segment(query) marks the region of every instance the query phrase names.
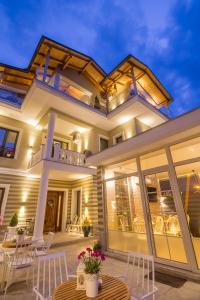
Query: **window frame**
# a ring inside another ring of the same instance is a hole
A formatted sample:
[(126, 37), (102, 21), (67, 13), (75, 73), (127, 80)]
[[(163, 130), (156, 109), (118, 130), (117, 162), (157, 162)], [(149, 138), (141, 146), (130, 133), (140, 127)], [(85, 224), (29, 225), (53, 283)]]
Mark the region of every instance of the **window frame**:
[(122, 143), (125, 139), (125, 136), (124, 131), (121, 132), (113, 136), (113, 145), (116, 145), (121, 143), (121, 142), (119, 143), (116, 142), (116, 139), (120, 137), (121, 136), (122, 136)]
[(6, 131), (6, 132), (5, 136), (3, 140), (2, 147), (5, 147), (6, 142), (8, 134), (10, 131), (13, 132), (17, 133), (14, 145), (15, 146), (14, 149), (14, 156), (11, 158), (5, 156), (1, 156), (0, 154), (0, 159), (16, 159), (18, 154), (19, 146), (21, 139), (21, 134), (22, 130), (18, 128), (7, 126), (7, 124), (0, 123), (0, 129), (5, 129)]
[(8, 197), (10, 186), (10, 184), (0, 184), (0, 188), (5, 189), (2, 202), (1, 207), (1, 212), (0, 214), (3, 219), (4, 219), (6, 205)]
[[(109, 148), (109, 142), (110, 138), (107, 136), (103, 135), (99, 135), (99, 152), (101, 152)], [(108, 142), (108, 148), (107, 148), (103, 150), (101, 150), (101, 139), (107, 140)]]

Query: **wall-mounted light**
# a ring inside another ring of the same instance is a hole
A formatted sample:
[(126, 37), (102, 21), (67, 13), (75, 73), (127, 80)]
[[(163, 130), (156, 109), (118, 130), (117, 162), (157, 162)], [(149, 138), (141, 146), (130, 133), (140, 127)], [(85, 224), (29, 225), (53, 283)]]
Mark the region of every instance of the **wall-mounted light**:
[(73, 135), (73, 143), (78, 144), (79, 144), (80, 140), (80, 133), (78, 132), (74, 132)]

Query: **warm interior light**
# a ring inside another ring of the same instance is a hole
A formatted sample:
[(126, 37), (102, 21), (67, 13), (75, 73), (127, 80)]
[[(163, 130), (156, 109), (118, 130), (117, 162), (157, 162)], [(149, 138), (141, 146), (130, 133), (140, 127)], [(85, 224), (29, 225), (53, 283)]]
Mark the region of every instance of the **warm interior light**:
[(23, 206), (21, 206), (19, 212), (19, 217), (23, 217), (25, 214), (25, 207)]
[(38, 122), (38, 121), (33, 119), (29, 119), (28, 121), (27, 119), (27, 122), (29, 125), (36, 126)]

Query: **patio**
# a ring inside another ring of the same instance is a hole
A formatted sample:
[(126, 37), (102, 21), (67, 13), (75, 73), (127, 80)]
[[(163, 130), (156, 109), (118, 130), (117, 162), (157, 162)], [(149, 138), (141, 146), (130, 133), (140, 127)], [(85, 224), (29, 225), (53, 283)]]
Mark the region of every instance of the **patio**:
[[(200, 284), (191, 281), (187, 281), (179, 288), (174, 288), (168, 285), (163, 284), (156, 281), (156, 285), (159, 291), (157, 292), (156, 297), (157, 300), (162, 300), (166, 299), (175, 300), (175, 299), (182, 300), (188, 299), (189, 300), (199, 300), (200, 290)], [(69, 274), (75, 274), (77, 266), (77, 256), (80, 252), (84, 248), (93, 244), (93, 240), (87, 241), (82, 239), (77, 242), (72, 244), (58, 247), (58, 246), (52, 248), (49, 252), (66, 252), (69, 271)], [(15, 283), (9, 288), (6, 297), (7, 300), (16, 299), (14, 300), (28, 299), (30, 300), (35, 299), (35, 295), (32, 293), (31, 286), (27, 287), (25, 281), (20, 281), (22, 282)], [(126, 266), (125, 262), (120, 261), (113, 258), (107, 257), (107, 258), (103, 266), (103, 273), (117, 276), (123, 275), (123, 269), (124, 271)], [(2, 299), (5, 297), (1, 294), (0, 299)]]

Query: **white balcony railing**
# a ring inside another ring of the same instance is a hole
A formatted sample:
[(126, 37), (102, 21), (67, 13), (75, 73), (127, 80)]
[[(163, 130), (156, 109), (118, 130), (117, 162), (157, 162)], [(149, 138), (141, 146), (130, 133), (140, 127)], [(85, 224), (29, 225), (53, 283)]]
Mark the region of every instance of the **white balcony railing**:
[[(85, 155), (81, 153), (65, 149), (62, 149), (60, 145), (59, 144), (55, 144), (52, 156), (49, 158), (47, 159), (56, 162), (64, 163), (72, 165), (80, 166), (84, 166), (85, 162)], [(45, 145), (41, 145), (40, 150), (32, 155), (30, 163), (30, 167), (32, 167), (40, 161), (40, 160), (45, 159)]]

